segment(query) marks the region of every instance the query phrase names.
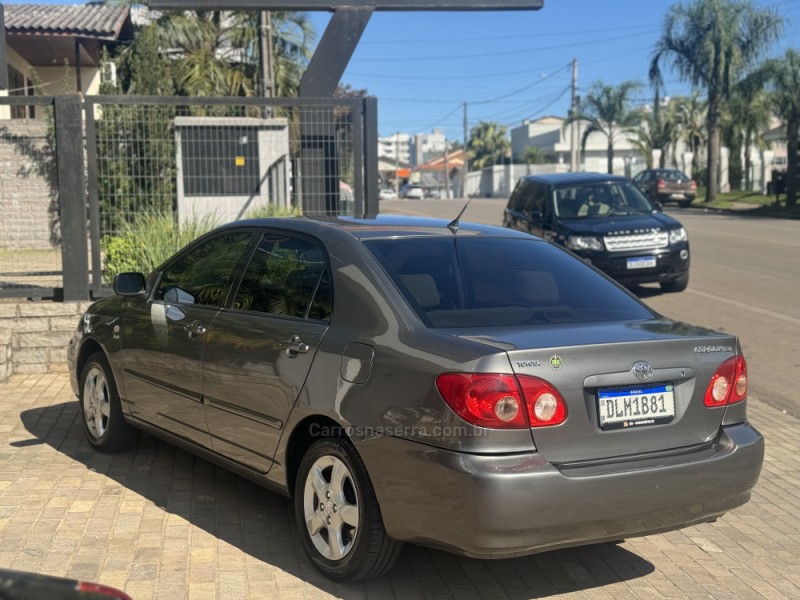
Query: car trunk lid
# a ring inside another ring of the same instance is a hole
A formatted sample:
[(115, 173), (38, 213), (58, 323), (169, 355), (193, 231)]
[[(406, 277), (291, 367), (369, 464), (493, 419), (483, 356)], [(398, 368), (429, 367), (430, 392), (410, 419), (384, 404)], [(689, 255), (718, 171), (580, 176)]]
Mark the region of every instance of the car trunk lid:
[(708, 383), (719, 365), (738, 352), (736, 337), (663, 320), (633, 323), (607, 323), (496, 330), (480, 338), (483, 342), (505, 350), (515, 373), (544, 379), (554, 385), (567, 403), (568, 417), (560, 426), (531, 429), (534, 444), (546, 459), (556, 464), (605, 459), (690, 446), (711, 440), (717, 435), (726, 408), (707, 408), (703, 400)]

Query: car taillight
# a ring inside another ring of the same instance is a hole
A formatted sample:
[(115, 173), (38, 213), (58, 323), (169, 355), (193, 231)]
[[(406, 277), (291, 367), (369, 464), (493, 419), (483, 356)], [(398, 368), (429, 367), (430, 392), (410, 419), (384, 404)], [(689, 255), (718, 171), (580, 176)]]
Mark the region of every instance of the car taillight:
[(555, 425), (562, 423), (566, 418), (567, 413), (565, 401), (554, 387), (544, 380), (528, 376), (517, 376), (506, 374), (477, 373), (446, 373), (438, 376), (436, 382), (438, 390), (448, 405), (464, 420), (479, 427), (514, 429)]
[(690, 189), (695, 190), (697, 189), (697, 185), (696, 181), (692, 180), (690, 183)]
[(747, 390), (747, 365), (743, 356), (738, 355), (727, 360), (720, 365), (712, 377), (705, 394), (704, 401), (705, 405), (711, 407), (723, 406), (740, 402), (746, 398)]
[(659, 179), (657, 182), (657, 188), (659, 189), (663, 189), (666, 185), (665, 181), (663, 179)]

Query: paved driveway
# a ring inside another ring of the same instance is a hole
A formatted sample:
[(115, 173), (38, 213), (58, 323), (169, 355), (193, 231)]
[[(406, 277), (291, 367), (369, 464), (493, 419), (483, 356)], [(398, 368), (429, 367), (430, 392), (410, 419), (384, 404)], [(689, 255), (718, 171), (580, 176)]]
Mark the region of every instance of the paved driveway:
[(447, 598), (468, 599), (587, 598), (800, 598), (800, 421), (759, 402), (750, 402), (750, 418), (768, 439), (765, 467), (751, 502), (715, 523), (662, 535), (502, 561), (477, 561), (408, 545), (389, 576), (365, 585), (337, 586), (318, 576), (305, 558), (293, 534), (285, 500), (166, 443), (144, 435), (137, 451), (119, 455), (95, 454), (84, 441), (78, 411), (65, 375), (14, 376), (0, 387), (0, 566), (93, 580), (120, 587), (136, 600), (196, 598), (363, 598), (388, 599)]

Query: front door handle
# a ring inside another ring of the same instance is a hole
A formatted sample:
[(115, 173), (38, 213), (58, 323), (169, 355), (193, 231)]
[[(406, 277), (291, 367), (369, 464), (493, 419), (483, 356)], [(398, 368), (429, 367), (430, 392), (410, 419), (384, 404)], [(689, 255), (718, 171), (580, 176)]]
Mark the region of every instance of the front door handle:
[(280, 347), (286, 351), (286, 353), (289, 357), (293, 357), (300, 353), (307, 353), (309, 350), (309, 346), (302, 342), (301, 338), (297, 335), (293, 335), (290, 340), (281, 342)]
[(184, 325), (184, 331), (186, 331), (190, 339), (193, 339), (197, 336), (201, 336), (207, 332), (207, 328), (199, 321), (195, 320), (190, 324)]

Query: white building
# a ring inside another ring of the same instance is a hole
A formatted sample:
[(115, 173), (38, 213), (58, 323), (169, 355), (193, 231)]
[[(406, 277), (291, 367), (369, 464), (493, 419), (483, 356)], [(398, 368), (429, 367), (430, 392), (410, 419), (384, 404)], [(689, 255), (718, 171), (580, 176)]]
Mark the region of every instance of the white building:
[[(586, 122), (564, 125), (566, 119), (555, 116), (549, 116), (532, 121), (526, 120), (519, 126), (511, 129), (512, 154), (517, 157), (529, 146), (536, 146), (548, 153), (555, 155), (559, 164), (570, 164), (572, 127), (578, 127), (579, 159), (579, 170), (593, 172), (607, 172), (607, 153), (608, 141), (605, 135), (596, 132), (588, 137), (584, 152), (580, 152), (580, 142)], [(640, 152), (632, 145), (630, 134), (620, 133), (615, 141), (614, 174), (625, 174), (626, 162), (630, 162), (633, 174), (645, 168), (646, 163)]]
[(412, 135), (405, 133), (396, 133), (391, 136), (378, 138), (378, 157), (392, 161), (396, 160), (407, 165), (411, 163), (411, 147)]
[(440, 129), (435, 129), (429, 134), (415, 134), (411, 143), (411, 162), (414, 166), (418, 166), (443, 156), (447, 147), (447, 140), (445, 135)]

